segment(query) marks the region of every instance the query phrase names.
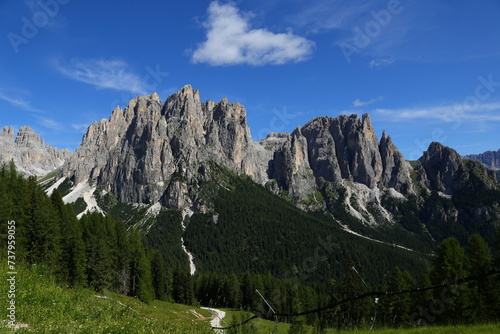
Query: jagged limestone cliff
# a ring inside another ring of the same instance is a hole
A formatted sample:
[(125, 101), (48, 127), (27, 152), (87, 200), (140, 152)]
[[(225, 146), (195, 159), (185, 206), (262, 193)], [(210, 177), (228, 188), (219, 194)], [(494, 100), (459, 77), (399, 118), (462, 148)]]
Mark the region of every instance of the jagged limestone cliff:
[(60, 149), (46, 145), (43, 139), (28, 126), (23, 126), (19, 128), (16, 136), (14, 136), (14, 131), (12, 127), (5, 126), (0, 133), (0, 163), (9, 163), (13, 161), (18, 171), (24, 175), (29, 176), (43, 176), (62, 166), (64, 163), (73, 153), (65, 149)]
[(389, 188), (404, 195), (414, 192), (410, 176), (411, 168), (386, 134), (378, 141), (368, 115), (359, 116), (319, 117), (296, 129), (292, 133), (272, 134), (257, 143), (253, 141), (247, 124), (245, 107), (238, 103), (229, 103), (226, 98), (217, 103), (212, 101), (201, 102), (199, 92), (187, 85), (162, 103), (156, 93), (149, 96), (141, 96), (131, 100), (124, 110), (116, 107), (109, 119), (104, 119), (91, 125), (84, 136), (82, 144), (64, 167), (64, 175), (70, 178), (77, 184), (84, 182), (100, 186), (106, 191), (114, 193), (121, 202), (158, 203), (171, 208), (188, 208), (205, 211), (208, 204), (200, 193), (203, 184), (210, 180), (213, 163), (227, 167), (235, 172), (250, 176), (254, 181), (294, 199), (301, 208), (320, 208), (326, 205), (321, 199), (309, 200), (317, 192), (319, 184), (325, 181), (348, 188), (357, 188), (349, 192), (354, 194), (365, 193), (359, 201), (374, 200), (379, 201), (379, 190)]

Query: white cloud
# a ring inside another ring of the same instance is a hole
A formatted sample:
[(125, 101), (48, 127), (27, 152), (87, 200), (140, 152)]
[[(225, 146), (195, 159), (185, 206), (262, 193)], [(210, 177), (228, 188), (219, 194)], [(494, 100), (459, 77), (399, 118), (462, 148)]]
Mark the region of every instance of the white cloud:
[(233, 3), (223, 4), (213, 1), (208, 8), (208, 20), (204, 25), (207, 30), (207, 40), (198, 45), (191, 58), (194, 63), (207, 63), (214, 66), (243, 64), (258, 65), (272, 64), (277, 65), (292, 62), (300, 62), (309, 58), (314, 48), (313, 42), (292, 33), (274, 33), (264, 29), (252, 29), (249, 22), (248, 15), (244, 17)]
[(382, 66), (386, 66), (391, 64), (394, 63), (395, 60), (391, 58), (380, 58), (378, 59), (372, 59), (374, 60), (370, 61), (369, 66), (372, 68), (378, 68)]
[(52, 119), (44, 117), (37, 115), (33, 115), (34, 117), (38, 119), (38, 124), (46, 128), (54, 130), (59, 130), (63, 129), (63, 126), (58, 122)]
[(55, 64), (56, 69), (65, 75), (75, 80), (89, 84), (101, 89), (105, 88), (131, 92), (131, 93), (144, 95), (147, 94), (146, 83), (137, 75), (129, 71), (129, 66), (126, 62), (118, 60), (90, 59), (82, 60), (74, 58), (69, 65), (63, 65), (56, 61)]
[(4, 101), (8, 102), (15, 107), (26, 111), (38, 113), (42, 111), (39, 110), (31, 106), (30, 102), (26, 100), (8, 95), (9, 94), (5, 94), (0, 88), (0, 100), (4, 100)]
[(332, 29), (349, 29), (352, 23), (357, 21), (365, 14), (369, 12), (373, 5), (371, 2), (361, 3), (350, 0), (338, 0), (334, 1), (330, 0), (318, 0), (320, 1), (308, 2), (304, 2), (302, 8), (300, 8), (299, 13), (291, 16), (290, 21), (295, 25), (303, 27), (307, 27), (314, 33), (331, 30)]
[(86, 123), (82, 123), (80, 124), (71, 124), (72, 127), (77, 131), (83, 133), (85, 133), (88, 128), (90, 124)]
[(465, 119), (469, 122), (500, 121), (500, 102), (493, 102), (491, 103), (482, 103), (472, 106), (464, 104), (454, 104), (437, 106), (433, 106), (425, 108), (412, 108), (390, 109), (376, 109), (375, 112), (379, 115), (385, 117), (390, 121), (403, 121), (423, 119), (431, 120), (435, 120), (447, 122), (460, 122)]
[(356, 107), (361, 107), (369, 105), (379, 101), (382, 101), (384, 97), (380, 96), (379, 97), (370, 99), (371, 100), (366, 101), (362, 101), (358, 99), (357, 98), (354, 102), (353, 100), (353, 107), (358, 108)]

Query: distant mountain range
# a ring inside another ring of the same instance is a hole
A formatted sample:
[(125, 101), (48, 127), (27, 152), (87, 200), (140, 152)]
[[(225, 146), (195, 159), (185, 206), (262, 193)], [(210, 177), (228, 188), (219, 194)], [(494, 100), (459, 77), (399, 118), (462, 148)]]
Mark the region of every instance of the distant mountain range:
[[(22, 126), (15, 139), (11, 128), (4, 128), (0, 136), (0, 158), (5, 162), (12, 160), (23, 173), (40, 176), (52, 172), (42, 183), (48, 192), (57, 188), (80, 215), (89, 211), (110, 212), (132, 225), (138, 225), (147, 235), (150, 230), (158, 234), (160, 212), (169, 209), (180, 211), (182, 215), (180, 235), (184, 252), (193, 266), (200, 257), (206, 259), (200, 267), (222, 267), (224, 243), (216, 250), (205, 247), (205, 236), (215, 233), (211, 238), (213, 244), (218, 244), (225, 233), (236, 234), (251, 227), (252, 221), (245, 218), (255, 216), (256, 207), (237, 200), (250, 188), (249, 196), (279, 198), (275, 205), (280, 206), (291, 204), (306, 213), (320, 216), (309, 216), (296, 226), (301, 231), (319, 219), (338, 228), (345, 233), (428, 253), (444, 238), (454, 235), (463, 242), (473, 233), (480, 232), (492, 245), (495, 226), (500, 222), (500, 185), (493, 170), (500, 167), (500, 151), (462, 158), (456, 151), (434, 142), (417, 162), (407, 162), (385, 131), (379, 141), (367, 113), (362, 116), (317, 117), (290, 133), (271, 133), (264, 139), (253, 142), (247, 122), (245, 108), (239, 103), (200, 101), (199, 92), (187, 85), (162, 103), (156, 93), (132, 99), (124, 109), (115, 108), (110, 117), (90, 125), (75, 153), (46, 146), (30, 128)], [(260, 243), (258, 231), (246, 240), (245, 250), (233, 259), (227, 259), (224, 265), (237, 267), (238, 258)], [(271, 270), (272, 264), (265, 262), (258, 264), (261, 271)], [(223, 214), (226, 206), (236, 206), (237, 212)], [(212, 229), (205, 232), (204, 218)], [(241, 217), (241, 225), (233, 222)], [(287, 238), (300, 238), (300, 234)]]
[(464, 156), (465, 159), (470, 159), (478, 161), (482, 163), (488, 168), (495, 170), (500, 170), (500, 149), (497, 151), (487, 151), (483, 153), (479, 154), (473, 154)]
[(49, 173), (62, 166), (70, 157), (73, 153), (66, 149), (60, 149), (49, 146), (28, 126), (22, 126), (18, 131), (16, 136), (14, 136), (14, 130), (10, 127), (5, 126), (0, 133), (0, 163), (5, 163), (14, 162), (19, 172), (27, 176), (31, 175), (41, 177)]

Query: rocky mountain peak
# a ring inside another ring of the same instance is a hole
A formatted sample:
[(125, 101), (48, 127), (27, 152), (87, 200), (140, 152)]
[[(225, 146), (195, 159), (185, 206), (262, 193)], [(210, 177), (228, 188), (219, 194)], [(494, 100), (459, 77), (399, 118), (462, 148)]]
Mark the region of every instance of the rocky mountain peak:
[(483, 153), (479, 154), (473, 154), (462, 157), (465, 159), (470, 159), (481, 162), (482, 164), (488, 168), (495, 170), (500, 170), (500, 150), (496, 151), (487, 151)]
[(362, 184), (370, 189), (381, 188), (392, 188), (405, 194), (413, 192), (410, 174), (411, 168), (389, 138), (384, 136), (380, 144), (374, 131), (369, 115), (365, 114), (360, 118), (354, 114), (349, 116), (341, 115), (335, 118), (329, 117), (316, 117), (302, 127), (298, 127), (290, 136), (272, 134), (260, 142), (272, 147), (269, 143), (276, 142), (278, 138), (285, 141), (277, 151), (271, 164), (270, 177), (276, 179), (279, 186), (288, 191), (292, 195), (304, 200), (316, 185), (322, 182), (327, 181), (340, 185), (348, 181)]
[(419, 172), (420, 176), (420, 184), (432, 190), (435, 190), (443, 193), (447, 195), (452, 195), (454, 191), (459, 185), (460, 177), (464, 172), (464, 166), (461, 157), (456, 151), (437, 142), (432, 142), (427, 150), (419, 160), (420, 162)]
[(202, 210), (205, 206), (199, 193), (200, 185), (209, 179), (213, 163), (225, 166), (236, 172), (248, 175), (256, 182), (268, 186), (274, 191), (283, 191), (300, 202), (306, 202), (318, 191), (318, 185), (327, 181), (334, 185), (347, 186), (353, 183), (361, 184), (370, 191), (391, 187), (404, 194), (413, 192), (409, 166), (385, 132), (379, 142), (368, 114), (362, 116), (348, 115), (317, 117), (290, 133), (271, 133), (264, 139), (254, 143), (247, 122), (247, 113), (243, 105), (225, 98), (218, 102), (209, 101), (201, 102), (199, 91), (187, 85), (170, 96), (162, 105), (157, 94), (133, 98), (123, 110), (118, 107), (113, 110), (111, 117), (92, 124), (84, 135), (82, 144), (64, 168), (64, 173), (76, 183), (85, 182), (100, 186), (116, 195), (120, 201), (153, 204), (157, 202), (172, 208), (192, 208)]
[(36, 146), (45, 146), (45, 144), (43, 140), (41, 140), (39, 135), (35, 133), (33, 129), (31, 127), (27, 126), (21, 126), (18, 131), (15, 141), (17, 145), (23, 146), (27, 146), (25, 147), (31, 146), (35, 147)]
[(40, 135), (36, 134), (32, 128), (28, 126), (21, 126), (15, 137), (13, 127), (4, 127), (0, 134), (0, 163), (8, 163), (12, 160), (21, 174), (28, 176), (43, 176), (62, 166), (65, 160), (69, 158), (73, 153), (65, 149), (60, 149), (45, 145), (44, 140), (40, 139)]
[(249, 129), (246, 123), (246, 112), (243, 106), (238, 103), (229, 103), (226, 98), (218, 103), (210, 101), (201, 103), (199, 92), (187, 84), (173, 95), (169, 96), (162, 106), (157, 94), (141, 96), (131, 100), (124, 110), (115, 108), (109, 120), (102, 120), (91, 125), (84, 136), (82, 143), (75, 156), (65, 165), (64, 174), (73, 179), (75, 183), (88, 182), (94, 185), (101, 185), (105, 189), (116, 194), (121, 201), (149, 203), (155, 203), (159, 201), (166, 206), (178, 208), (196, 205), (193, 201), (195, 194), (189, 194), (189, 187), (196, 185), (204, 176), (198, 170), (210, 171), (209, 163), (214, 162), (224, 165), (240, 173), (245, 173), (262, 182), (266, 172), (259, 167)]
[(13, 128), (5, 125), (0, 133), (0, 138), (2, 138), (4, 140), (13, 142), (14, 140), (14, 132)]
[(382, 163), (383, 170), (382, 179), (382, 183), (384, 187), (393, 188), (398, 191), (405, 194), (412, 193), (414, 192), (413, 185), (411, 179), (411, 167), (404, 157), (399, 151), (393, 142), (391, 137), (387, 135), (386, 131), (384, 129), (380, 142), (379, 147)]

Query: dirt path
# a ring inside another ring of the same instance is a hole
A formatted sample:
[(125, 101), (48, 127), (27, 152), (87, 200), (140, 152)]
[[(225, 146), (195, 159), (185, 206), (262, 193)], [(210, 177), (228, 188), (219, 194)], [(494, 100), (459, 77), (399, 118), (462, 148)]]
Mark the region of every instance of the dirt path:
[[(217, 309), (205, 307), (200, 308), (208, 310), (212, 312), (213, 316), (212, 320), (210, 322), (212, 327), (223, 327), (227, 325), (221, 320), (225, 317), (226, 313), (226, 312)], [(217, 333), (222, 333), (225, 331), (221, 330), (213, 329)]]

